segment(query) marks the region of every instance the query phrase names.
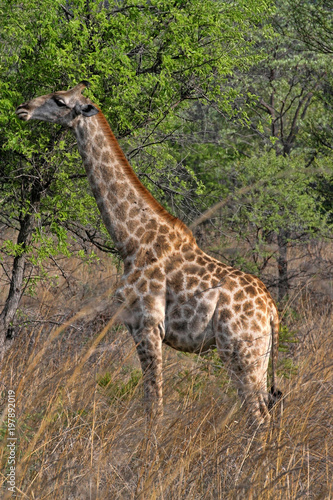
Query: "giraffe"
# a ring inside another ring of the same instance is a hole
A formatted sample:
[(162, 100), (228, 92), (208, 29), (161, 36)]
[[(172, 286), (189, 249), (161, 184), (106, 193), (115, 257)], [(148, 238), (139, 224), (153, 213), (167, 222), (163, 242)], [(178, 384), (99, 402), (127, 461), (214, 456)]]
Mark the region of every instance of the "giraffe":
[[(275, 370), (277, 358), (279, 320), (276, 306), (264, 284), (257, 278), (220, 262), (200, 249), (192, 233), (186, 225), (163, 208), (140, 181), (127, 160), (99, 107), (81, 93), (89, 84), (83, 81), (71, 89), (38, 97), (18, 106), (16, 113), (21, 120), (33, 119), (59, 124), (73, 129), (91, 188), (106, 227), (123, 259), (124, 271), (114, 299), (120, 313), (119, 320), (126, 325), (135, 342), (144, 378), (144, 401), (148, 416), (162, 416), (162, 343), (166, 344), (177, 350), (194, 353), (203, 354), (215, 346), (253, 421), (259, 425), (270, 420), (269, 409), (281, 394), (275, 387)], [(273, 380), (271, 391), (267, 393), (267, 372), (270, 353), (272, 354)]]

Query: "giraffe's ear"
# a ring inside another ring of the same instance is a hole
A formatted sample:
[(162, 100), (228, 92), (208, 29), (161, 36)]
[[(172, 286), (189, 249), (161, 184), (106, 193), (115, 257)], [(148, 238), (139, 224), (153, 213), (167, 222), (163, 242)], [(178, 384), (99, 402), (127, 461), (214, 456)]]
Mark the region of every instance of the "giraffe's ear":
[(75, 107), (75, 109), (78, 114), (82, 114), (84, 116), (90, 117), (96, 115), (99, 111), (96, 107), (90, 104), (84, 105), (78, 105), (78, 103)]

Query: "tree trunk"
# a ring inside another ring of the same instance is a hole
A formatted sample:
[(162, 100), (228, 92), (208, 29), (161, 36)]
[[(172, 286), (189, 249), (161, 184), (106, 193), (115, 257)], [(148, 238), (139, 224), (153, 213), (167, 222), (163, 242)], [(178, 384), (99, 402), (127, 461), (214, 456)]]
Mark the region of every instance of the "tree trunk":
[(17, 244), (21, 246), (18, 255), (15, 256), (13, 263), (11, 282), (8, 295), (3, 310), (0, 315), (0, 360), (2, 359), (5, 353), (12, 343), (14, 331), (13, 333), (12, 323), (18, 308), (21, 297), (26, 259), (26, 250), (31, 238), (34, 225), (34, 217), (33, 213), (28, 213), (20, 222), (20, 228), (17, 240)]
[(288, 267), (288, 259), (287, 257), (289, 232), (283, 229), (280, 229), (277, 239), (278, 241), (278, 256), (277, 260), (278, 268), (278, 301), (283, 302), (288, 296), (289, 290)]

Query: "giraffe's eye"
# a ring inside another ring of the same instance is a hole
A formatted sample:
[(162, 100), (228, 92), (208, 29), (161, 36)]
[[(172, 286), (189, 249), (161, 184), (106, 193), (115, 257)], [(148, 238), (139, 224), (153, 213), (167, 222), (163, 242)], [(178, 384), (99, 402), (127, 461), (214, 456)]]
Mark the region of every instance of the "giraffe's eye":
[(64, 100), (58, 97), (54, 97), (54, 100), (56, 104), (60, 107), (66, 107), (66, 103), (63, 101)]

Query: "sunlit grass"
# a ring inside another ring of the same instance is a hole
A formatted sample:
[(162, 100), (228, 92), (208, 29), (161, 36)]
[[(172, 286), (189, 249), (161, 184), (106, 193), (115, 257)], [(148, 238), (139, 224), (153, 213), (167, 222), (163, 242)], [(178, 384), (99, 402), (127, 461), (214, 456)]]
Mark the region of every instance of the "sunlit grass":
[[(260, 431), (247, 426), (247, 416), (215, 355), (203, 359), (164, 348), (164, 415), (156, 431), (147, 426), (142, 405), (142, 379), (133, 341), (124, 328), (113, 325), (107, 307), (96, 310), (97, 300), (105, 301), (106, 286), (97, 294), (99, 280), (84, 269), (79, 284), (69, 299), (64, 290), (41, 290), (34, 323), (22, 333), (6, 356), (2, 369), (2, 399), (3, 421), (0, 434), (0, 456), (2, 471), (1, 498), (12, 498), (5, 481), (8, 468), (6, 413), (7, 390), (16, 390), (17, 418), (16, 476), (17, 498), (92, 499), (265, 499), (332, 498), (333, 456), (333, 361), (333, 316), (330, 306), (314, 304), (310, 294), (292, 305), (297, 313), (289, 316), (284, 337), (287, 342), (292, 331), (292, 344), (280, 355), (279, 386), (284, 394), (283, 408), (276, 408), (271, 427)], [(108, 276), (112, 276), (113, 270), (107, 269)], [(57, 317), (57, 325), (49, 321)]]

